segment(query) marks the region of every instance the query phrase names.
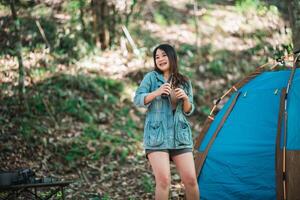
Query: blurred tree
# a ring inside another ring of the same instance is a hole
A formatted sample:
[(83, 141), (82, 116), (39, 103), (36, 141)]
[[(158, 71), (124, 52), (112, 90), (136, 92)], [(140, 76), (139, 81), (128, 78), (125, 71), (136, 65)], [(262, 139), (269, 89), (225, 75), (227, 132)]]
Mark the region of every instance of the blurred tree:
[(86, 32), (86, 26), (84, 20), (84, 16), (85, 10), (84, 10), (86, 2), (83, 0), (79, 0), (79, 6), (80, 14), (79, 19), (82, 26), (82, 29), (83, 37), (86, 37), (87, 33)]
[(131, 15), (132, 17), (134, 7), (137, 5), (137, 0), (132, 0), (131, 3), (129, 11), (126, 15), (126, 19), (125, 24), (127, 28), (128, 26), (130, 21)]
[(10, 0), (9, 2), (13, 20), (14, 20), (15, 30), (15, 35), (16, 39), (15, 46), (15, 53), (17, 57), (18, 61), (19, 69), (19, 81), (18, 81), (20, 105), (23, 105), (25, 90), (25, 86), (24, 82), (25, 78), (25, 71), (23, 63), (22, 54), (22, 46), (21, 39), (20, 26), (20, 22), (17, 14), (15, 2), (14, 0)]
[[(101, 49), (105, 49), (109, 46), (110, 36), (109, 30), (109, 26), (111, 22), (109, 19), (110, 18), (109, 13), (109, 8), (108, 1), (104, 0), (92, 0), (91, 2), (91, 6), (93, 13), (93, 25), (95, 36), (96, 41), (96, 45), (99, 46), (101, 45)], [(115, 27), (111, 28), (114, 29), (114, 28)]]
[(293, 35), (293, 37), (292, 35), (293, 41), (294, 51), (300, 50), (300, 39), (299, 35), (300, 31), (300, 1), (298, 0), (287, 0), (287, 2), (289, 13), (289, 20)]
[(111, 46), (118, 41), (116, 40), (120, 34), (122, 34), (120, 25), (124, 24), (127, 26), (129, 25), (131, 17), (133, 13), (134, 8), (137, 4), (137, 0), (91, 0), (91, 8), (93, 16), (93, 27), (95, 38), (96, 45), (101, 47), (101, 49), (105, 49)]
[(17, 8), (23, 7), (26, 8), (34, 6), (35, 2), (34, 0), (1, 0), (0, 3), (2, 4), (10, 7), (12, 17), (14, 24), (14, 29), (13, 33), (14, 41), (14, 45), (11, 52), (13, 52), (14, 56), (16, 56), (18, 61), (18, 69), (19, 73), (18, 84), (18, 94), (20, 102), (20, 106), (27, 106), (26, 102), (24, 102), (25, 90), (25, 76), (26, 76), (24, 67), (23, 63), (22, 50), (21, 31), (21, 27), (20, 20), (18, 16)]

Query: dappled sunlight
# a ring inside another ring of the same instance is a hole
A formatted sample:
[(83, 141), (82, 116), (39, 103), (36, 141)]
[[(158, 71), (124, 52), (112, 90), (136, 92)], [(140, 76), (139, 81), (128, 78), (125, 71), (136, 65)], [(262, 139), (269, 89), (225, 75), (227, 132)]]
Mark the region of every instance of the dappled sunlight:
[(130, 53), (126, 58), (122, 55), (124, 52), (116, 50), (112, 51), (106, 51), (102, 53), (79, 60), (76, 64), (77, 70), (81, 71), (94, 73), (103, 75), (118, 79), (124, 78), (126, 74), (140, 69), (149, 68), (152, 66), (152, 59), (146, 59), (141, 57), (137, 57)]
[[(208, 8), (202, 8), (197, 12), (201, 14), (196, 14), (199, 21), (199, 27), (198, 31), (200, 35), (200, 45), (204, 45), (211, 44), (214, 50), (225, 49), (231, 51), (243, 51), (253, 47), (258, 43), (250, 36), (255, 36), (257, 31), (266, 31), (270, 37), (267, 38), (277, 45), (284, 44), (290, 41), (290, 34), (284, 34), (285, 30), (285, 24), (278, 11), (265, 11), (267, 12), (259, 16), (255, 11), (251, 11), (248, 13), (240, 13), (235, 11), (235, 7), (231, 5), (213, 5)], [(146, 23), (141, 23), (140, 26), (144, 29), (151, 32), (155, 37), (160, 38), (160, 41), (169, 42), (175, 45), (180, 44), (187, 44), (196, 45), (196, 32), (194, 24), (184, 24), (160, 25), (154, 22), (146, 21)], [(190, 12), (190, 21), (194, 20), (193, 12)], [(184, 2), (188, 3), (189, 1)]]
[(142, 26), (147, 30), (150, 31), (155, 37), (160, 38), (160, 41), (164, 42), (168, 42), (172, 44), (178, 44), (182, 43), (191, 44), (191, 45), (195, 44), (196, 39), (196, 35), (195, 35), (193, 30), (194, 28), (188, 25), (184, 24), (177, 25), (163, 26), (163, 27), (155, 23), (148, 21)]

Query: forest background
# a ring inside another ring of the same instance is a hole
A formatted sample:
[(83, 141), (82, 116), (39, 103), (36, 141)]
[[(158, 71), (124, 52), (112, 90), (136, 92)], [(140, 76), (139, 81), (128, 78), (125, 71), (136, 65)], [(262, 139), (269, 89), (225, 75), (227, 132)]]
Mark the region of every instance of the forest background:
[[(193, 139), (198, 135), (214, 101), (227, 89), (258, 66), (300, 49), (300, 39), (297, 35), (300, 31), (300, 2), (296, 0), (285, 1), (275, 0), (179, 0), (173, 1), (156, 0), (0, 0), (0, 171), (31, 167), (40, 176), (50, 176), (65, 180), (75, 180), (65, 191), (68, 199), (152, 199), (155, 186), (151, 168), (145, 158), (142, 146), (144, 110), (135, 107), (132, 102), (134, 92), (146, 72), (153, 69), (152, 49), (161, 43), (169, 43), (175, 47), (179, 57), (180, 71), (192, 80), (196, 110), (190, 118), (193, 130)], [(183, 199), (183, 187), (172, 163), (172, 176), (171, 199)]]

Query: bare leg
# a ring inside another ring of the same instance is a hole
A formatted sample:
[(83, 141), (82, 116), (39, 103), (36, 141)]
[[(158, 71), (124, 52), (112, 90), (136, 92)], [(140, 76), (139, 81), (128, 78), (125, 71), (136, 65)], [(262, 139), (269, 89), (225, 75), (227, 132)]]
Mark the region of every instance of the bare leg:
[(152, 152), (148, 154), (148, 158), (155, 176), (156, 187), (155, 192), (155, 200), (168, 200), (171, 180), (170, 167), (169, 154), (166, 152), (158, 151), (156, 152)]
[(185, 187), (186, 196), (187, 200), (199, 200), (199, 190), (196, 175), (194, 161), (192, 152), (185, 152), (187, 153), (180, 154), (172, 157), (173, 160), (180, 175), (182, 181)]

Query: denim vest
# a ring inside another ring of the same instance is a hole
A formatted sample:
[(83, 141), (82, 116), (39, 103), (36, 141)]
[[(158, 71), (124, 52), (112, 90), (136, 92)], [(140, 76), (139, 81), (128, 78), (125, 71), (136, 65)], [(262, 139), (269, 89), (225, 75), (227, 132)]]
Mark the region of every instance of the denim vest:
[(166, 98), (162, 98), (161, 96), (158, 96), (146, 105), (144, 103), (144, 98), (151, 92), (157, 89), (166, 82), (162, 74), (156, 71), (151, 71), (146, 74), (143, 79), (136, 91), (134, 97), (133, 101), (136, 106), (141, 107), (147, 108), (146, 116), (145, 121), (144, 128), (143, 145), (145, 149), (173, 149), (192, 148), (193, 144), (192, 133), (189, 121), (185, 118), (192, 114), (195, 108), (193, 101), (193, 94), (191, 82), (189, 79), (187, 86), (179, 86), (187, 93), (188, 99), (192, 106), (191, 110), (187, 114), (183, 110), (183, 99), (178, 99), (175, 113), (173, 114), (170, 96)]

